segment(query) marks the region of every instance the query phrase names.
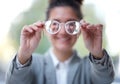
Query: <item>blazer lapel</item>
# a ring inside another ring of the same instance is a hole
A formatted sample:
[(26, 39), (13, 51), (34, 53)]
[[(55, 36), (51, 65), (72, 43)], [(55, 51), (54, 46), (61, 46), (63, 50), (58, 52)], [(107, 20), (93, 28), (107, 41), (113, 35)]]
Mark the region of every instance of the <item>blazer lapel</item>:
[(68, 78), (67, 76), (68, 80), (67, 78), (67, 84), (73, 84), (73, 81), (78, 68), (80, 64), (80, 58), (75, 54), (73, 58), (70, 63), (68, 74)]
[(45, 82), (47, 82), (44, 84), (57, 84), (56, 81), (56, 76), (55, 69), (53, 63), (52, 58), (51, 58), (49, 53), (47, 53), (47, 55), (45, 57), (45, 80), (46, 78)]

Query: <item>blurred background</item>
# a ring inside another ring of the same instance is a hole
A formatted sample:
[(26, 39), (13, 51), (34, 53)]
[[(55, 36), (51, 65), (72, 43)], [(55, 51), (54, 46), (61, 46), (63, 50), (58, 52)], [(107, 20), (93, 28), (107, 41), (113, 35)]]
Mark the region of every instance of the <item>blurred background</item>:
[[(48, 4), (48, 0), (1, 0), (0, 3), (0, 46), (0, 84), (4, 84), (5, 78), (5, 74), (10, 62), (14, 56), (14, 55), (17, 51), (19, 46), (20, 36), (20, 32), (23, 26), (31, 24), (39, 20), (43, 21), (45, 20), (45, 16), (46, 10)], [(84, 0), (84, 3), (82, 9), (84, 17), (85, 20), (91, 23), (97, 24), (95, 23), (100, 23), (104, 24), (103, 45), (103, 47), (107, 50), (110, 55), (112, 59), (114, 64), (115, 70), (116, 75), (113, 84), (120, 84), (120, 44), (119, 46), (120, 40), (120, 21), (119, 23), (120, 17), (120, 5), (119, 0)], [(39, 46), (36, 50), (35, 52), (38, 53), (43, 53), (47, 50), (50, 45), (50, 44), (45, 35), (43, 35), (42, 38), (41, 42)], [(82, 40), (82, 37), (80, 37), (75, 46), (75, 47), (79, 52), (81, 56), (82, 57), (83, 57), (88, 54), (88, 51), (86, 49)]]

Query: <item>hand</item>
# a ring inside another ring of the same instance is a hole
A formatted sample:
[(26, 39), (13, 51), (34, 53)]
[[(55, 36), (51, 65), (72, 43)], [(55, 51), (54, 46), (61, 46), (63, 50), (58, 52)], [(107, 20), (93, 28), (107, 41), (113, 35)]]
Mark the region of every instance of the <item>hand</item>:
[(41, 33), (44, 27), (44, 23), (39, 21), (40, 22), (37, 22), (31, 25), (24, 26), (21, 32), (20, 41), (20, 47), (18, 51), (18, 58), (21, 64), (23, 64), (27, 62), (30, 58), (32, 54), (37, 47), (41, 38)]
[(96, 58), (102, 58), (103, 57), (102, 42), (102, 35), (103, 25), (101, 24), (96, 24), (96, 25), (88, 23), (82, 20), (81, 22), (80, 20), (81, 26), (81, 32), (83, 36), (83, 39), (86, 47), (89, 51), (89, 53), (90, 51), (92, 55)]

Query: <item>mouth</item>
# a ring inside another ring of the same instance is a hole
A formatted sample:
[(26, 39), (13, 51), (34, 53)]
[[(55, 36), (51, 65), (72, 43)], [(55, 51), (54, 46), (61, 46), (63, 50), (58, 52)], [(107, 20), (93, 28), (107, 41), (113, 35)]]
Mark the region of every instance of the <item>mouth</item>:
[(58, 40), (61, 42), (67, 42), (72, 38), (68, 37), (58, 37)]

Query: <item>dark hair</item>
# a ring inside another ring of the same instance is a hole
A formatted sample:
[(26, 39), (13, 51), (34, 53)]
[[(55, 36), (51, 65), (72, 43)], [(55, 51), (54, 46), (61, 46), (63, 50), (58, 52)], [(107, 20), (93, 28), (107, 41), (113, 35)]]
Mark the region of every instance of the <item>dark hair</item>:
[(81, 11), (81, 7), (83, 0), (49, 0), (49, 4), (46, 15), (46, 20), (48, 20), (51, 9), (56, 8), (54, 7), (64, 6), (68, 6), (72, 8), (73, 8), (73, 9), (75, 12), (79, 20), (83, 18), (82, 12)]

